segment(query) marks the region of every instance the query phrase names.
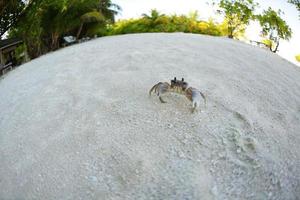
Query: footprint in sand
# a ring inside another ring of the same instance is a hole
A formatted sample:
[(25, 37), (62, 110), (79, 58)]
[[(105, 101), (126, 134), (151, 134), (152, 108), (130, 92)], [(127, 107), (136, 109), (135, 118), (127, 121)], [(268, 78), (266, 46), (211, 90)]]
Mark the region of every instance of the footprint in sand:
[(249, 167), (253, 166), (254, 168), (257, 164), (257, 161), (255, 160), (257, 151), (258, 143), (256, 139), (250, 136), (246, 136), (235, 127), (231, 127), (229, 128), (228, 128), (226, 132), (227, 132), (225, 140), (226, 140), (226, 149), (227, 153), (232, 160), (234, 162), (239, 164), (240, 165), (244, 165)]

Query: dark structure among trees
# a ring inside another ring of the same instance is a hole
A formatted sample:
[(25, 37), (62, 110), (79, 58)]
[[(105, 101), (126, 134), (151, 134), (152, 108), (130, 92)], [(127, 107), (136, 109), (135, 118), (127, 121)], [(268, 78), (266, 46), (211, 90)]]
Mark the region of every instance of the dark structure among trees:
[(23, 43), (23, 41), (17, 38), (12, 38), (10, 39), (0, 40), (0, 74), (2, 75), (6, 69), (11, 68), (16, 65), (15, 49), (21, 44)]

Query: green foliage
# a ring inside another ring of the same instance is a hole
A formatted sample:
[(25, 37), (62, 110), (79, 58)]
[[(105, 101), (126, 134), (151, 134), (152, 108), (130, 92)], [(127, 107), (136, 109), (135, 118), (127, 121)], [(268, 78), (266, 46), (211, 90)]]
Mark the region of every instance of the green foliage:
[[(32, 0), (31, 3), (30, 9), (27, 9), (23, 17), (15, 27), (10, 32), (10, 37), (15, 36), (21, 37), (25, 41), (29, 55), (34, 58), (46, 52), (59, 48), (62, 36), (69, 35), (86, 36), (90, 29), (94, 29), (97, 26), (105, 27), (106, 24), (114, 21), (114, 15), (119, 11), (112, 8), (120, 9), (117, 5), (112, 4), (110, 0), (86, 0), (82, 1), (74, 0)], [(104, 7), (109, 6), (111, 7)]]
[(299, 63), (300, 61), (300, 54), (299, 54), (295, 56), (295, 58)]
[(27, 45), (23, 44), (21, 45), (20, 45), (16, 48), (15, 53), (16, 62), (17, 64), (21, 64), (25, 62), (26, 60), (26, 53), (27, 51), (26, 46)]
[(80, 17), (81, 24), (79, 29), (77, 33), (77, 39), (78, 39), (80, 35), (84, 24), (90, 23), (94, 23), (101, 22), (105, 21), (105, 17), (100, 12), (96, 11), (90, 11), (92, 12), (88, 12), (84, 14)]
[(278, 12), (274, 11), (270, 6), (268, 10), (264, 10), (262, 14), (257, 16), (257, 18), (262, 28), (262, 32), (263, 36), (268, 37), (268, 39), (272, 40), (276, 45), (275, 49), (273, 51), (272, 47), (270, 49), (274, 52), (276, 52), (278, 48), (279, 44), (279, 39), (289, 40), (290, 39), (292, 35), (292, 31), (290, 27), (287, 24), (280, 16), (282, 12), (280, 11), (282, 10), (278, 10)]
[(255, 4), (253, 0), (220, 0), (219, 4), (220, 10), (217, 11), (221, 14), (224, 15), (226, 23), (227, 23), (227, 28), (228, 38), (232, 38), (238, 35), (242, 32), (244, 32), (246, 27), (254, 17), (253, 13), (258, 4), (256, 2)]
[(85, 23), (89, 23), (96, 22), (104, 21), (105, 19), (103, 15), (97, 11), (90, 11), (92, 12), (88, 12), (84, 14), (80, 17), (80, 20)]
[[(300, 0), (288, 0), (289, 3), (291, 3), (295, 5), (297, 10), (300, 12), (300, 4)], [(299, 20), (300, 18), (300, 13), (299, 14)]]
[(151, 10), (150, 15), (144, 14), (143, 13), (142, 17), (137, 19), (121, 20), (116, 23), (108, 29), (108, 35), (124, 34), (133, 33), (159, 32), (178, 32), (195, 33), (212, 35), (217, 36), (225, 35), (225, 34), (221, 25), (216, 23), (211, 19), (207, 21), (199, 21), (197, 12), (190, 13), (188, 16), (182, 15), (173, 15), (169, 16), (164, 14), (160, 14), (157, 10)]
[(266, 45), (266, 46), (270, 48), (274, 45), (272, 40), (268, 39), (263, 39), (261, 42)]
[(23, 12), (25, 7), (25, 3), (21, 0), (0, 0), (0, 40), (2, 36), (2, 35), (10, 29), (16, 23)]
[(100, 0), (96, 1), (99, 2), (97, 6), (97, 10), (104, 16), (106, 20), (106, 24), (110, 24), (115, 22), (115, 15), (117, 15), (120, 10), (121, 12), (121, 7), (118, 5), (111, 2), (111, 0)]
[(278, 12), (275, 11), (270, 7), (269, 6), (268, 10), (264, 10), (262, 15), (258, 15), (258, 19), (260, 24), (262, 27), (262, 33), (265, 35), (272, 34), (272, 35), (276, 34), (279, 38), (286, 40), (288, 40), (291, 38), (292, 32), (290, 28), (287, 24), (280, 16), (282, 12), (280, 11), (282, 10), (278, 10)]
[(155, 21), (164, 16), (164, 14), (160, 14), (159, 11), (155, 10), (157, 9), (153, 9), (152, 8), (151, 13), (150, 15), (144, 14), (142, 14), (143, 18), (147, 19), (151, 21)]

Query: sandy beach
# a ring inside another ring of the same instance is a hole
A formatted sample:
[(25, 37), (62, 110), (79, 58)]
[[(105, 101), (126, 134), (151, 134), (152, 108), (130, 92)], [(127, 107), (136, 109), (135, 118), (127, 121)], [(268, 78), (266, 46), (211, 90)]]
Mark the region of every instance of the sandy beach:
[[(16, 68), (0, 78), (0, 199), (166, 199), (268, 199), (297, 200), (300, 195), (300, 69), (272, 52), (237, 41), (226, 38), (180, 33), (155, 33), (151, 34), (137, 34), (99, 38), (83, 43), (70, 46), (40, 57)], [(168, 102), (163, 105), (155, 95), (149, 97), (148, 92), (153, 85), (161, 81), (169, 81), (175, 77), (184, 78), (192, 86), (203, 92), (207, 98), (207, 106), (201, 105), (199, 110), (192, 114), (190, 110), (191, 104), (183, 95), (169, 94), (163, 98)]]

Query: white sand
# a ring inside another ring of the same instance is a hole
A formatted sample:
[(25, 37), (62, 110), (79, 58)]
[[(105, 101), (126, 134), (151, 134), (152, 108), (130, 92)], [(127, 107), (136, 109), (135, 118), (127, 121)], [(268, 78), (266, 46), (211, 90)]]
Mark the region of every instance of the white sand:
[[(229, 39), (189, 34), (175, 33), (177, 34), (142, 34), (107, 37), (72, 46), (41, 57), (15, 69), (0, 79), (0, 199), (281, 199), (288, 200), (300, 198), (300, 69), (283, 59), (268, 51)], [(148, 91), (158, 81), (168, 81), (175, 76), (185, 78), (190, 85), (199, 89), (207, 95), (208, 107), (194, 114), (190, 114), (190, 102), (184, 97), (176, 95), (166, 95), (165, 100), (169, 103), (161, 104), (156, 96), (149, 98)]]

